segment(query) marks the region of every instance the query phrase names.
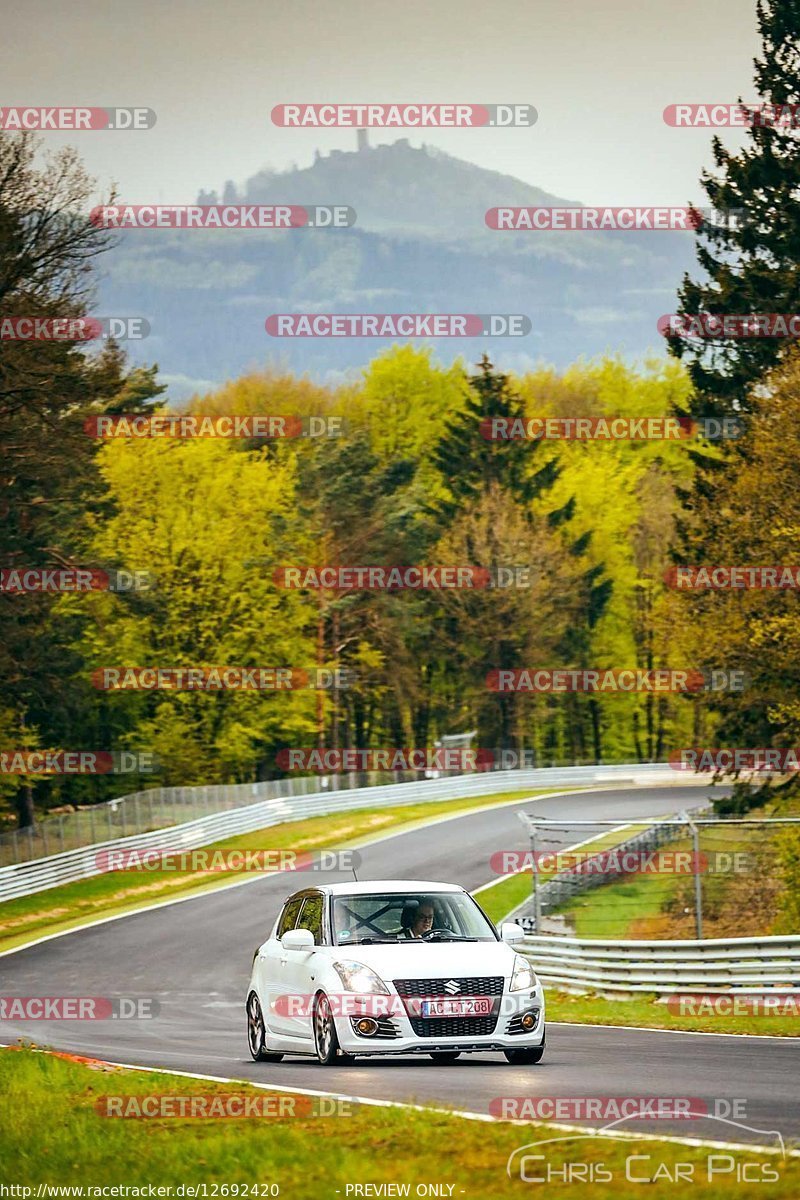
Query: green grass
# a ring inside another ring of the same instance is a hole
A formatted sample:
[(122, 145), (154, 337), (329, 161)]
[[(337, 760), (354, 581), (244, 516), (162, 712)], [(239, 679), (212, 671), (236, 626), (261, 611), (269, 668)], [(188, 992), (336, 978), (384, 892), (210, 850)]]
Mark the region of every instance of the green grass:
[[(231, 870), (224, 872), (183, 874), (172, 871), (147, 871), (129, 870), (110, 872), (0, 904), (0, 950), (10, 949), (44, 935), (78, 927), (93, 919), (118, 914), (178, 896), (219, 887), (248, 876), (246, 872)], [(523, 791), (448, 801), (356, 810), (285, 823), (216, 843), (205, 850), (288, 849), (300, 852), (317, 849), (352, 847), (385, 833), (424, 823), (436, 818), (547, 794), (549, 790)], [(304, 872), (297, 877), (301, 880), (308, 877)], [(168, 830), (164, 842), (169, 845)]]
[(630, 927), (633, 922), (655, 918), (661, 911), (662, 905), (673, 895), (685, 877), (678, 876), (633, 874), (626, 879), (603, 885), (576, 896), (555, 910), (559, 915), (566, 916), (574, 926), (574, 936), (579, 938), (621, 940), (631, 937)]
[[(102, 1116), (94, 1108), (101, 1096), (252, 1094), (266, 1094), (244, 1084), (218, 1084), (147, 1072), (93, 1070), (83, 1063), (25, 1049), (0, 1052), (0, 1089), (7, 1100), (0, 1113), (0, 1137), (4, 1182), (34, 1188), (39, 1184), (165, 1186), (206, 1184), (208, 1196), (214, 1196), (211, 1185), (278, 1184), (281, 1196), (297, 1200), (346, 1200), (348, 1184), (409, 1184), (412, 1197), (418, 1184), (451, 1184), (453, 1197), (479, 1199), (521, 1195), (521, 1178), (506, 1176), (507, 1156), (528, 1143), (565, 1134), (538, 1124), (483, 1123), (441, 1113), (361, 1106), (348, 1116), (229, 1119), (154, 1118), (129, 1120)], [(728, 1175), (707, 1183), (710, 1156), (721, 1152), (656, 1140), (615, 1140), (580, 1136), (529, 1150), (546, 1155), (546, 1164), (529, 1162), (531, 1173), (565, 1168), (570, 1163), (590, 1164), (596, 1173), (600, 1164), (612, 1180), (592, 1183), (592, 1197), (641, 1196), (642, 1184), (626, 1181), (626, 1158), (637, 1154), (635, 1175), (655, 1178), (647, 1187), (647, 1196), (672, 1197), (675, 1164), (690, 1164), (696, 1181), (690, 1193), (701, 1200), (747, 1194), (769, 1195), (770, 1200), (788, 1200), (800, 1191), (798, 1160), (752, 1150), (730, 1152), (735, 1161), (759, 1164), (750, 1170), (777, 1172), (778, 1179), (748, 1193)], [(522, 1072), (517, 1092), (525, 1092), (528, 1071)], [(730, 1126), (720, 1126), (719, 1141), (730, 1135)], [(532, 1070), (546, 1080), (545, 1066)]]
[(670, 1013), (665, 1002), (660, 1002), (655, 995), (642, 995), (631, 998), (608, 999), (598, 995), (578, 995), (555, 991), (548, 987), (546, 991), (547, 1021), (624, 1026), (645, 1026), (649, 1028), (698, 1032), (800, 1037), (800, 1016), (714, 1015), (680, 1015)]

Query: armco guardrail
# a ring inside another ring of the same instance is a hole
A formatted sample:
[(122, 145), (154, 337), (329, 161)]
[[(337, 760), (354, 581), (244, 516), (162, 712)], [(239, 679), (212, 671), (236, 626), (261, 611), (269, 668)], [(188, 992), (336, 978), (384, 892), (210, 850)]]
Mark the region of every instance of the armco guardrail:
[[(99, 804), (82, 806), (74, 811), (48, 815), (33, 825), (0, 833), (0, 868), (55, 855), (95, 844), (166, 828), (271, 799), (298, 797), (327, 791), (360, 790), (366, 787), (393, 786), (420, 781), (418, 773), (354, 772), (323, 777), (301, 776), (249, 783), (161, 787), (121, 796)], [(560, 764), (546, 769), (556, 778), (556, 771), (573, 772), (575, 765)], [(481, 777), (494, 779), (508, 771), (491, 771)], [(600, 764), (583, 764), (588, 771), (606, 769)], [(623, 767), (623, 771), (639, 769)]]
[(520, 944), (520, 951), (527, 956), (543, 981), (566, 991), (590, 992), (671, 994), (682, 993), (725, 993), (733, 989), (750, 992), (771, 988), (780, 989), (777, 995), (800, 993), (800, 935), (721, 939), (644, 941), (603, 941), (550, 936), (528, 937)]
[[(530, 769), (474, 774), (340, 791), (318, 790), (305, 795), (264, 796), (275, 784), (236, 785), (241, 797), (252, 797), (238, 808), (128, 837), (106, 840), (76, 849), (0, 868), (0, 902), (103, 873), (97, 859), (100, 851), (118, 848), (188, 850), (276, 824), (348, 810), (410, 804), (540, 788), (576, 787), (609, 783), (645, 785), (674, 780), (674, 774), (666, 764), (638, 764)], [(187, 789), (183, 791), (201, 793), (208, 789)]]

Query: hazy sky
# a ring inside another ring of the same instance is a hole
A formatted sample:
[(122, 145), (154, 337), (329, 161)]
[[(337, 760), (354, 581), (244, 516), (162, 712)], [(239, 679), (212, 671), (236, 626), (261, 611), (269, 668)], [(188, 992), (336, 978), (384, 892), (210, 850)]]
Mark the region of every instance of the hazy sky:
[[(751, 61), (758, 48), (754, 0), (501, 0), (478, 4), (470, 0), (298, 0), (288, 4), (269, 0), (33, 0), (15, 6), (5, 0), (0, 69), (4, 105), (140, 105), (156, 109), (159, 123), (149, 132), (48, 133), (49, 144), (76, 143), (89, 169), (104, 185), (116, 180), (122, 197), (131, 202), (188, 202), (201, 187), (219, 187), (227, 177), (240, 182), (264, 166), (308, 165), (316, 148), (354, 147), (355, 131), (280, 130), (270, 123), (270, 108), (285, 101), (527, 102), (539, 109), (539, 123), (531, 129), (435, 130), (411, 136), (483, 166), (514, 175), (569, 199), (608, 204), (679, 204), (702, 199), (697, 182), (700, 168), (710, 164), (709, 131), (671, 129), (662, 123), (662, 108), (673, 102), (723, 102), (754, 98)], [(393, 140), (407, 131), (371, 135), (374, 141)], [(737, 146), (740, 135), (730, 130), (725, 141)]]

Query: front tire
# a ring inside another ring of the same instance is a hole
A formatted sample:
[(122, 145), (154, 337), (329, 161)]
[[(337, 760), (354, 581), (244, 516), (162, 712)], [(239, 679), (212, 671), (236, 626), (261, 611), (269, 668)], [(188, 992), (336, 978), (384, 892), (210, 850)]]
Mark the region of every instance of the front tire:
[(256, 1061), (279, 1062), (284, 1058), (283, 1054), (269, 1052), (266, 1048), (266, 1028), (259, 1000), (255, 992), (250, 992), (247, 1003), (247, 1023), (248, 1043), (252, 1059)]
[(513, 1049), (505, 1050), (504, 1054), (508, 1062), (513, 1065), (532, 1065), (540, 1062), (544, 1054), (545, 1048), (545, 1041), (538, 1047)]
[(313, 1012), (313, 1026), (315, 1047), (319, 1063), (326, 1066), (337, 1065), (343, 1065), (353, 1061), (353, 1057), (342, 1051), (340, 1047), (330, 1002), (324, 993), (319, 993), (315, 1000)]

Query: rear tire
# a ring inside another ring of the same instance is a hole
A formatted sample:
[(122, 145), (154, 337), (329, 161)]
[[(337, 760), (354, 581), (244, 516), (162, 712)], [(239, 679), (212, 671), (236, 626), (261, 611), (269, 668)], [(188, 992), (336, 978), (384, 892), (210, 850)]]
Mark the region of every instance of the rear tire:
[(544, 1054), (545, 1048), (545, 1042), (543, 1041), (540, 1047), (512, 1049), (503, 1051), (508, 1062), (513, 1065), (531, 1065), (540, 1062)]
[(255, 992), (250, 992), (247, 1003), (247, 1021), (248, 1043), (252, 1059), (256, 1061), (279, 1062), (284, 1058), (283, 1054), (269, 1052), (266, 1048), (266, 1032), (264, 1019), (259, 1000)]
[(458, 1051), (443, 1051), (441, 1052), (431, 1052), (430, 1056), (433, 1061), (442, 1065), (445, 1065), (456, 1061), (462, 1053)]

